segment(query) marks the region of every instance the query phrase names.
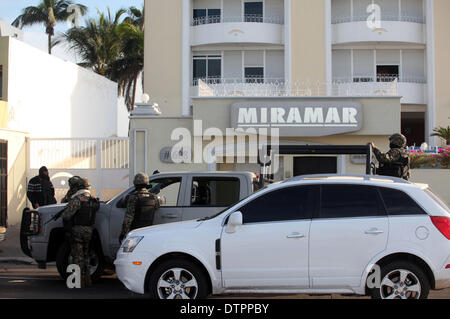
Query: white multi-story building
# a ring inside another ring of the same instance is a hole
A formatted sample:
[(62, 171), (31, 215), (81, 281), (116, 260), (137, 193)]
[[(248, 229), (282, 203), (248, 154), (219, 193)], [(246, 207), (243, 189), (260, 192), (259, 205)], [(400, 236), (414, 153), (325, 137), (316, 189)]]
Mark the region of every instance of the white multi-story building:
[[(445, 88), (446, 71), (449, 67), (446, 56), (450, 45), (445, 31), (448, 27), (447, 16), (450, 11), (449, 2), (444, 0), (190, 0), (163, 2), (146, 0), (147, 27), (152, 31), (146, 33), (145, 88), (160, 105), (166, 115), (192, 115), (192, 98), (203, 96), (279, 96), (289, 92), (295, 95), (346, 96), (401, 95), (401, 128), (411, 144), (420, 144), (425, 141), (435, 144), (439, 142), (428, 136), (435, 126), (448, 126), (450, 109), (448, 98), (449, 94)], [(376, 17), (380, 19), (379, 24), (373, 22)]]

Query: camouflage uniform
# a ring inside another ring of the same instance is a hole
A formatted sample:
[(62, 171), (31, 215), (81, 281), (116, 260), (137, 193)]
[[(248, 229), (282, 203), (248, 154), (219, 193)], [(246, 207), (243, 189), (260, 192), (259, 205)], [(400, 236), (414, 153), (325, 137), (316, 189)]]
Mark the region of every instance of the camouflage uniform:
[(381, 172), (386, 171), (396, 171), (395, 167), (401, 167), (403, 176), (396, 176), (408, 180), (410, 176), (409, 167), (409, 157), (406, 148), (406, 139), (403, 135), (399, 134), (395, 134), (390, 137), (390, 150), (386, 153), (382, 153), (379, 149), (375, 148), (373, 150), (375, 156), (380, 164), (380, 175), (385, 175)]
[(81, 284), (83, 288), (91, 285), (90, 270), (89, 263), (90, 265), (90, 260), (89, 247), (93, 231), (93, 226), (71, 225), (74, 215), (80, 210), (82, 203), (90, 200), (91, 196), (89, 191), (87, 190), (88, 186), (85, 180), (80, 179), (85, 183), (84, 187), (84, 192), (77, 190), (79, 194), (70, 199), (65, 209), (62, 214), (62, 217), (65, 225), (69, 225), (71, 253), (73, 259), (73, 263), (79, 265), (81, 273)]
[(77, 192), (76, 184), (79, 179), (81, 179), (81, 177), (77, 176), (73, 176), (68, 180), (69, 188), (69, 189), (66, 194), (61, 201), (61, 203), (68, 203), (73, 195)]
[(121, 242), (128, 232), (133, 229), (133, 224), (135, 221), (135, 214), (138, 207), (139, 202), (139, 198), (148, 197), (153, 203), (153, 209), (157, 210), (160, 206), (159, 202), (156, 196), (148, 191), (146, 187), (148, 186), (149, 180), (147, 174), (140, 173), (135, 176), (134, 183), (136, 189), (129, 195), (127, 203), (127, 207), (119, 240)]

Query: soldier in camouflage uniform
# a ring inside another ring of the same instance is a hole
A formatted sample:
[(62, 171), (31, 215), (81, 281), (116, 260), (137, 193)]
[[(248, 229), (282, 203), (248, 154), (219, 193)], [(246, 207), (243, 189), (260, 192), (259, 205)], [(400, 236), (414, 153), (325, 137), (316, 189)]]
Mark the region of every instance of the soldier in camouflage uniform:
[(381, 175), (397, 177), (409, 180), (410, 174), (409, 170), (410, 160), (407, 151), (406, 147), (407, 143), (406, 137), (401, 134), (394, 134), (389, 138), (390, 142), (390, 149), (387, 153), (383, 153), (372, 144), (374, 154), (381, 166), (377, 170), (377, 174)]
[(64, 226), (70, 234), (71, 255), (73, 259), (73, 263), (78, 265), (80, 267), (81, 275), (81, 286), (86, 287), (90, 286), (91, 282), (89, 264), (90, 259), (89, 248), (95, 222), (95, 214), (99, 207), (98, 199), (94, 199), (91, 195), (89, 190), (90, 186), (88, 180), (76, 176), (73, 182), (75, 193), (71, 198), (62, 214)]
[(135, 176), (134, 181), (135, 190), (128, 196), (127, 207), (124, 219), (121, 233), (119, 237), (120, 243), (124, 239), (128, 232), (134, 229), (140, 228), (153, 225), (153, 221), (155, 212), (160, 206), (157, 196), (149, 192), (147, 188), (149, 183), (149, 177), (144, 173), (140, 173)]
[(73, 195), (77, 192), (76, 186), (76, 182), (82, 177), (77, 176), (73, 176), (68, 180), (69, 188), (69, 189), (66, 194), (61, 201), (61, 203), (68, 203)]

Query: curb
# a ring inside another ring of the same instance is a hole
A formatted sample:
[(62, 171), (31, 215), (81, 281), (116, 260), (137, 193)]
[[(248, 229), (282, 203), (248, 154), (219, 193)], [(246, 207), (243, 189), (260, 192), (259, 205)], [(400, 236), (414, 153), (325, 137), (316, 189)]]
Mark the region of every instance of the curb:
[(0, 257), (0, 264), (5, 263), (12, 263), (30, 265), (37, 265), (37, 263), (32, 259), (28, 257)]

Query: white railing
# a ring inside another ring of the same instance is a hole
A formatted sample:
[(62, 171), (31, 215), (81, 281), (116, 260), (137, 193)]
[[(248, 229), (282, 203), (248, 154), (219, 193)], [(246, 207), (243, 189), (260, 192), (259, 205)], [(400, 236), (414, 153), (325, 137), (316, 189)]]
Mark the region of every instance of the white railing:
[(313, 81), (301, 81), (290, 83), (286, 82), (282, 79), (274, 79), (260, 78), (256, 81), (248, 81), (245, 79), (221, 79), (215, 82), (210, 79), (203, 80), (197, 79), (194, 84), (192, 95), (200, 97), (220, 97), (241, 96), (252, 97), (301, 96), (398, 96), (398, 82), (395, 80), (391, 82), (361, 82), (335, 81), (331, 82)]
[(95, 169), (99, 168), (110, 169), (127, 169), (129, 166), (129, 142), (128, 138), (107, 138), (85, 139), (68, 138), (54, 139), (40, 139), (32, 138), (29, 142), (29, 152), (30, 156), (29, 169), (36, 169), (42, 166), (46, 166), (53, 169)]
[(401, 75), (403, 76), (395, 75), (378, 75), (375, 77), (372, 75), (357, 75), (359, 76), (347, 77), (333, 77), (333, 82), (338, 83), (350, 83), (371, 82), (375, 82), (374, 79), (376, 79), (376, 82), (392, 82), (397, 81), (401, 83), (410, 83), (425, 84), (428, 82), (424, 76), (407, 76)]
[[(395, 14), (382, 14), (381, 19), (381, 21), (388, 21), (407, 22), (411, 22), (416, 23), (423, 24), (427, 23), (425, 17), (421, 16), (410, 16)], [(367, 21), (369, 16), (367, 15), (361, 15), (363, 16), (343, 17), (333, 17), (332, 20), (332, 24), (346, 23), (353, 22), (358, 22)]]
[(210, 16), (194, 18), (193, 19), (190, 25), (195, 26), (208, 24), (225, 23), (238, 22), (261, 23), (284, 24), (284, 17), (274, 16), (263, 17), (262, 15), (247, 15), (232, 17), (216, 15), (214, 16)]
[(91, 184), (91, 193), (95, 196), (107, 201), (129, 187), (129, 138), (94, 138), (90, 139), (76, 138), (44, 139), (32, 138), (28, 140), (28, 157), (27, 176), (28, 180), (37, 174), (40, 167), (45, 166), (49, 169), (50, 177), (55, 189), (55, 196), (58, 203), (68, 190), (68, 179), (72, 176), (77, 175), (88, 178)]

